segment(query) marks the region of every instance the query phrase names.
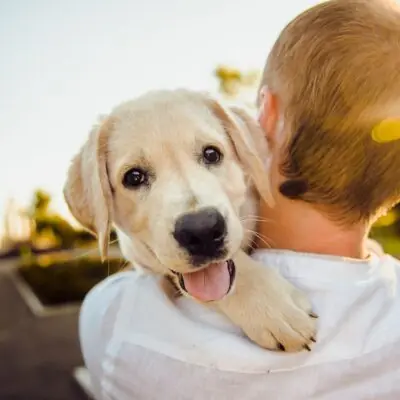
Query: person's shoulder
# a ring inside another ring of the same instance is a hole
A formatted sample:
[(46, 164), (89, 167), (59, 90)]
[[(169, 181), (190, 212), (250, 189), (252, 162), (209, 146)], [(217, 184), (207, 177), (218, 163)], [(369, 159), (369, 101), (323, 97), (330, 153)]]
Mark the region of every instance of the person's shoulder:
[(89, 304), (102, 298), (111, 296), (113, 297), (117, 295), (121, 290), (124, 286), (126, 282), (131, 282), (137, 279), (139, 275), (134, 269), (120, 272), (111, 275), (93, 287), (86, 295), (84, 300), (83, 305)]
[(81, 313), (88, 308), (90, 308), (96, 304), (106, 304), (112, 298), (116, 298), (121, 289), (126, 281), (129, 280), (135, 279), (136, 273), (133, 271), (126, 271), (122, 272), (116, 273), (108, 277), (94, 286), (86, 295), (83, 301), (81, 309)]
[[(135, 282), (140, 278), (140, 273), (133, 269), (116, 273), (103, 280), (91, 289), (86, 295), (81, 307), (80, 316), (80, 328), (81, 332), (87, 328), (91, 330), (91, 327), (95, 326), (99, 328), (102, 324), (112, 322), (109, 320), (114, 318), (124, 291), (127, 285), (135, 285)], [(105, 320), (107, 316), (107, 322)]]
[[(398, 282), (400, 282), (400, 260), (397, 258), (389, 254), (384, 254), (384, 255), (380, 257), (380, 266), (382, 269), (386, 269), (389, 271), (387, 272), (392, 272), (392, 279), (394, 279)], [(400, 297), (400, 292), (399, 295)]]
[(93, 287), (86, 296), (82, 304), (79, 317), (79, 338), (84, 361), (90, 372), (91, 378), (95, 383), (101, 381), (102, 369), (101, 363), (108, 344), (113, 334), (114, 327), (125, 289), (128, 287), (134, 286), (140, 275), (136, 270), (129, 270), (123, 272), (115, 273)]

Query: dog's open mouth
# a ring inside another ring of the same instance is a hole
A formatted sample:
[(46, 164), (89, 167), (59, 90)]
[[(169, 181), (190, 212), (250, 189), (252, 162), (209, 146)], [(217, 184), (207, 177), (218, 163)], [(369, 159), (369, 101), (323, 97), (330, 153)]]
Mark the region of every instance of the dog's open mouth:
[(226, 296), (232, 288), (235, 280), (236, 270), (235, 263), (231, 260), (221, 262), (213, 263), (198, 271), (182, 274), (175, 271), (171, 271), (178, 277), (180, 287), (192, 297), (204, 302), (207, 302), (219, 300)]

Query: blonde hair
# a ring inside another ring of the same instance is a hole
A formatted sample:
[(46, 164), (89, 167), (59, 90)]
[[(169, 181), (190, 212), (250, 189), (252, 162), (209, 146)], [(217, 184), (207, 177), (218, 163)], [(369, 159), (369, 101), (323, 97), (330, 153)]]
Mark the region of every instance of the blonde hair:
[(290, 134), (281, 171), (288, 180), (282, 187), (283, 194), (290, 183), (300, 182), (296, 187), (303, 190), (288, 195), (320, 206), (328, 211), (332, 216), (348, 223), (371, 220), (400, 200), (400, 141), (383, 144), (374, 142), (371, 137), (373, 126), (387, 118), (400, 117), (400, 9), (394, 0), (333, 0), (324, 2), (304, 12), (287, 25), (273, 47), (266, 64), (261, 83), (278, 96), (280, 106), (284, 111), (285, 128)]

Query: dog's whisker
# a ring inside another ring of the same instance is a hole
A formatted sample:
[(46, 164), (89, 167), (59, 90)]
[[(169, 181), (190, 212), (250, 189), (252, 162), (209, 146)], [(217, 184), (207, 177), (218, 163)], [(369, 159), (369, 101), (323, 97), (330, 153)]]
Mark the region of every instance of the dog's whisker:
[(129, 261), (122, 259), (121, 258), (121, 263), (122, 261), (120, 268), (119, 266), (119, 271), (122, 271), (130, 264)]
[[(98, 248), (97, 246), (93, 248), (72, 258), (72, 260), (73, 260), (85, 257), (85, 256), (98, 252)], [(117, 238), (116, 240), (110, 241), (108, 244), (108, 249), (109, 247), (109, 246), (114, 244), (118, 242)]]
[(253, 250), (255, 250), (259, 247), (257, 243), (257, 239), (263, 243), (268, 247), (266, 248), (271, 248), (271, 246), (267, 241), (262, 238), (261, 238), (257, 236), (259, 235), (255, 234), (254, 233), (255, 239), (252, 243), (253, 243), (253, 247), (252, 245)]
[(271, 245), (270, 241), (273, 242), (271, 239), (253, 230), (248, 229), (247, 231), (253, 235), (262, 242), (269, 248), (272, 248), (272, 245), (273, 243)]
[(257, 248), (255, 241), (253, 240), (250, 244), (249, 246), (248, 246), (251, 251), (252, 252), (258, 249)]
[(256, 216), (246, 216), (239, 219), (243, 222), (261, 222), (273, 224), (277, 224), (275, 223), (277, 222), (271, 219), (268, 219)]
[(259, 215), (255, 214), (248, 214), (242, 217), (247, 218), (263, 218), (263, 219), (272, 221), (272, 219), (270, 219), (264, 218)]
[(257, 235), (256, 235), (259, 240), (265, 244), (267, 248), (272, 248), (271, 244), (264, 239), (260, 237)]
[(254, 232), (252, 233), (256, 233), (259, 238), (263, 238), (265, 240), (269, 243), (275, 246), (276, 244), (271, 238), (258, 232)]
[[(93, 248), (92, 248), (89, 250), (74, 256), (69, 258), (64, 261), (60, 261), (60, 265), (63, 264), (65, 264), (70, 261), (75, 261), (80, 259), (84, 259), (85, 257), (89, 256), (98, 252), (98, 250), (97, 246)], [(110, 245), (114, 244), (118, 242), (118, 240), (113, 240), (115, 241), (110, 241), (109, 244)], [(121, 261), (126, 261), (121, 257), (120, 257)], [(109, 262), (109, 260), (106, 261)]]

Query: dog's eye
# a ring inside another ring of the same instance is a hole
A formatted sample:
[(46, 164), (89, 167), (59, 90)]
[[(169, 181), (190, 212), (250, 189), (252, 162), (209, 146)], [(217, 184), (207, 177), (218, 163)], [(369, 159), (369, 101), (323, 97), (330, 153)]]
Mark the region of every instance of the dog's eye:
[(138, 168), (132, 168), (125, 173), (123, 177), (123, 185), (127, 188), (136, 188), (147, 183), (148, 181), (148, 176), (146, 172)]
[(222, 154), (219, 149), (213, 146), (208, 146), (203, 149), (203, 159), (206, 164), (217, 164), (221, 162), (222, 158)]

